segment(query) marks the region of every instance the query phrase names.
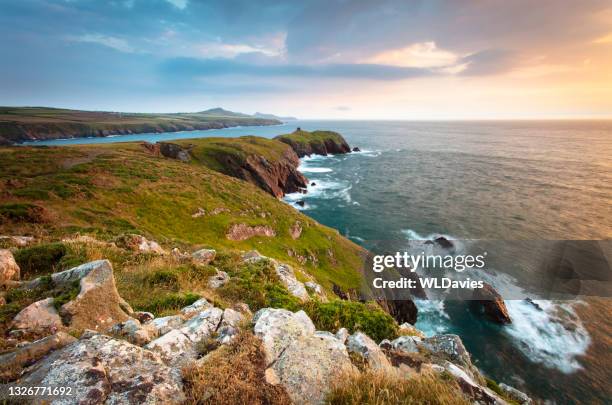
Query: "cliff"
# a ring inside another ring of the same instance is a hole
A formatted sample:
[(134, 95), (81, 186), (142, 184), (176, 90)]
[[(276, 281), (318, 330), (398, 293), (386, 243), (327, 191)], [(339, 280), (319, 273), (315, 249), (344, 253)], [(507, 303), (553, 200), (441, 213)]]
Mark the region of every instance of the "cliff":
[(275, 139), (286, 144), (290, 145), (292, 149), (296, 152), (299, 157), (303, 157), (313, 154), (324, 155), (349, 153), (351, 150), (347, 142), (339, 133), (331, 131), (314, 131), (312, 132), (304, 131), (299, 128), (291, 134), (277, 136)]
[(218, 129), (238, 126), (281, 125), (281, 121), (255, 117), (218, 108), (195, 113), (180, 113), (158, 114), (107, 112), (72, 110), (38, 107), (0, 107), (0, 145), (10, 143), (17, 143), (27, 141), (87, 137), (98, 137), (139, 133), (151, 133)]

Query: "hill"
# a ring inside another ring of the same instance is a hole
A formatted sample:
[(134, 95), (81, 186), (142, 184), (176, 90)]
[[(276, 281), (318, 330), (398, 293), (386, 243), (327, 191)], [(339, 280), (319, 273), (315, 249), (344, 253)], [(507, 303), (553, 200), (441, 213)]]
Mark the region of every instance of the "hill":
[(273, 114), (268, 114), (264, 113), (256, 112), (253, 116), (257, 118), (272, 119), (274, 119), (279, 120), (284, 122), (287, 121), (294, 121), (298, 119), (296, 117), (288, 116), (277, 116)]
[(300, 158), (312, 154), (326, 155), (330, 154), (347, 153), (351, 151), (350, 147), (341, 134), (331, 131), (304, 131), (299, 128), (291, 134), (282, 135), (275, 137), (276, 140), (290, 145)]
[(165, 132), (214, 129), (238, 126), (276, 125), (282, 123), (275, 119), (258, 118), (217, 108), (195, 113), (180, 113), (158, 114), (87, 111), (38, 107), (0, 107), (0, 144), (18, 143), (23, 141), (84, 137), (92, 137), (134, 133)]

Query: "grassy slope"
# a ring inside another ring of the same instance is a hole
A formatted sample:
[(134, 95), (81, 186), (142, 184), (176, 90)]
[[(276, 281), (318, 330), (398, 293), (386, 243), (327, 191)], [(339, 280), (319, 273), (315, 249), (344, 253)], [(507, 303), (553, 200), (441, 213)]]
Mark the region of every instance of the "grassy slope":
[(81, 136), (100, 135), (99, 131), (106, 131), (110, 133), (122, 131), (141, 132), (168, 131), (190, 129), (220, 128), (228, 126), (249, 125), (266, 125), (281, 124), (278, 120), (262, 119), (218, 109), (195, 113), (151, 114), (135, 113), (96, 112), (38, 107), (0, 107), (0, 136), (12, 141), (19, 141), (24, 140), (24, 131), (35, 133), (39, 139), (54, 138), (61, 136)]
[[(265, 254), (304, 268), (327, 288), (333, 282), (346, 288), (359, 287), (362, 249), (339, 235), (336, 231), (319, 224), (250, 184), (221, 174), (203, 166), (201, 162), (183, 163), (150, 155), (138, 144), (106, 144), (102, 145), (55, 148), (35, 148), (25, 147), (0, 149), (0, 214), (14, 219), (0, 224), (0, 234), (34, 234), (50, 240), (78, 232), (108, 239), (125, 232), (141, 233), (155, 239), (167, 247), (180, 246), (190, 249), (201, 246), (235, 250), (256, 249)], [(271, 226), (278, 234), (273, 238), (257, 237), (241, 242), (231, 241), (224, 237), (229, 227), (237, 223)], [(33, 211), (22, 204), (32, 204), (45, 209), (41, 216), (47, 223), (32, 223), (18, 219)], [(219, 140), (190, 140), (196, 145), (195, 156), (207, 156), (206, 143), (217, 149), (222, 147)], [(318, 265), (309, 261), (301, 266), (288, 253), (290, 249), (305, 257), (312, 255), (318, 257)], [(196, 218), (191, 217), (200, 207), (209, 212), (216, 208), (226, 208), (228, 212)], [(294, 240), (290, 237), (289, 228), (298, 220), (304, 228), (301, 238)], [(240, 145), (247, 149), (262, 147), (247, 140), (228, 140), (228, 144)]]

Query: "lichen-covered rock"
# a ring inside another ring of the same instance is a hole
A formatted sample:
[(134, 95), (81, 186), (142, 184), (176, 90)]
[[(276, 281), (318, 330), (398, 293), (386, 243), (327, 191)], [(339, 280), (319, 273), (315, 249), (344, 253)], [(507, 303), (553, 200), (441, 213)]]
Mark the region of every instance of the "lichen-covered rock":
[(254, 250), (244, 253), (241, 257), (244, 263), (254, 263), (259, 261), (269, 259), (265, 256), (261, 255), (258, 251)]
[(32, 304), (25, 308), (16, 315), (13, 320), (11, 326), (12, 329), (16, 329), (32, 331), (55, 331), (63, 327), (62, 322), (57, 311), (54, 306), (54, 298), (46, 298)]
[(180, 315), (171, 315), (173, 316), (168, 316), (154, 319), (147, 324), (147, 326), (153, 329), (156, 336), (160, 336), (165, 334), (169, 332), (174, 329), (179, 328), (186, 320)]
[(392, 367), (386, 356), (378, 345), (370, 338), (365, 334), (361, 332), (357, 332), (347, 338), (346, 345), (347, 349), (350, 353), (354, 353), (360, 356), (365, 360), (369, 367), (374, 370), (389, 371)]
[(423, 339), (419, 345), (425, 348), (435, 354), (442, 354), (446, 356), (454, 363), (463, 367), (470, 369), (473, 367), (470, 357), (470, 355), (463, 344), (459, 336), (451, 334), (445, 334), (443, 335), (438, 335)]
[(135, 234), (126, 234), (118, 238), (116, 242), (117, 246), (125, 248), (133, 251), (139, 253), (148, 253), (164, 255), (168, 253), (156, 242), (148, 240), (144, 236)]
[(36, 341), (21, 346), (17, 349), (13, 351), (0, 356), (0, 377), (3, 381), (16, 379), (24, 366), (31, 364), (53, 351), (61, 348), (75, 341), (77, 339), (61, 331), (53, 335), (48, 336)]
[(400, 334), (410, 336), (414, 336), (422, 338), (426, 337), (424, 333), (411, 324), (407, 322), (400, 324), (399, 326), (399, 330)]
[(81, 329), (105, 330), (114, 324), (128, 320), (129, 316), (124, 312), (122, 304), (123, 300), (119, 295), (117, 291), (111, 263), (107, 260), (98, 260), (61, 273), (56, 273), (52, 276), (53, 282), (57, 279), (59, 283), (67, 284), (75, 279), (79, 279), (80, 291), (76, 298), (63, 305), (60, 311), (61, 318), (73, 328)]
[(303, 336), (310, 336), (314, 334), (315, 330), (314, 325), (310, 319), (302, 310), (295, 313), (284, 309), (265, 308), (258, 311), (254, 316), (254, 334), (262, 340), (266, 357), (267, 364), (273, 363), (284, 349), (294, 340), (298, 337)]
[(117, 336), (123, 337), (131, 343), (142, 346), (150, 342), (155, 335), (154, 328), (148, 327), (143, 327), (137, 319), (131, 319), (117, 324), (110, 329), (110, 333)]
[(201, 249), (191, 254), (192, 258), (195, 264), (206, 265), (213, 261), (216, 255), (216, 251), (213, 249)]
[(103, 335), (89, 335), (54, 352), (31, 367), (19, 383), (37, 386), (73, 386), (73, 397), (65, 403), (108, 404), (179, 404), (185, 400), (180, 369), (167, 367), (157, 354), (126, 342)]
[(185, 307), (181, 310), (181, 314), (188, 318), (193, 316), (203, 311), (208, 308), (213, 306), (205, 298), (201, 298), (196, 301), (189, 306)]
[(222, 271), (216, 270), (216, 274), (213, 276), (209, 277), (208, 282), (207, 284), (209, 288), (214, 289), (216, 289), (226, 284), (230, 279), (230, 277), (226, 272)]
[(195, 359), (197, 354), (195, 348), (195, 343), (190, 340), (187, 336), (180, 331), (175, 329), (156, 339), (150, 342), (145, 348), (158, 353), (167, 364), (178, 365), (183, 364), (188, 361)]
[(304, 283), (305, 287), (312, 292), (318, 295), (322, 295), (323, 293), (322, 287), (317, 283), (312, 281), (309, 281)]
[(289, 342), (276, 361), (271, 367), (279, 382), (285, 389), (295, 404), (319, 404), (323, 402), (334, 380), (344, 373), (353, 369), (346, 347), (339, 341), (332, 337), (313, 335), (301, 335)]
[(348, 330), (345, 328), (341, 328), (336, 332), (335, 337), (339, 340), (344, 344), (348, 338), (349, 334)]
[(154, 315), (152, 313), (148, 312), (140, 311), (138, 311), (133, 313), (133, 317), (135, 318), (142, 324), (149, 322), (154, 319)]
[(507, 385), (503, 383), (499, 383), (499, 387), (506, 397), (517, 402), (522, 405), (529, 405), (533, 404), (533, 400), (526, 394), (519, 390), (511, 386)]
[(423, 340), (419, 337), (415, 336), (401, 336), (389, 343), (393, 349), (401, 351), (407, 353), (417, 353), (419, 350), (419, 346)]
[(470, 398), (479, 404), (494, 405), (507, 405), (507, 402), (501, 398), (494, 392), (488, 388), (477, 383), (465, 370), (453, 363), (446, 361), (443, 365), (443, 369), (453, 375), (462, 391)]
[(15, 260), (10, 250), (4, 249), (0, 249), (0, 286), (5, 285), (7, 282), (19, 280), (20, 276), (20, 269)]
[(210, 337), (212, 333), (216, 331), (222, 319), (223, 311), (218, 308), (212, 307), (201, 312), (189, 320), (181, 327), (180, 331), (189, 338), (192, 342), (196, 343), (206, 338)]
[(252, 226), (247, 225), (243, 223), (235, 224), (230, 227), (226, 235), (227, 239), (235, 241), (241, 241), (249, 239), (256, 236), (267, 237), (276, 237), (276, 232), (271, 227), (262, 225)]
[(292, 267), (286, 264), (275, 262), (277, 261), (272, 261), (275, 271), (281, 281), (291, 294), (304, 301), (311, 299), (303, 283), (299, 281), (296, 277)]

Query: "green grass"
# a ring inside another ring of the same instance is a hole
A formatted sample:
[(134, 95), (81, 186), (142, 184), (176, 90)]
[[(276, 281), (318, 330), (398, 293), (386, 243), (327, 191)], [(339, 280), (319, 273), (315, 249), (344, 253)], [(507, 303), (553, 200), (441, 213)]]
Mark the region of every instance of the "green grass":
[(312, 131), (297, 130), (292, 133), (278, 136), (274, 138), (282, 141), (288, 141), (302, 145), (313, 144), (321, 144), (327, 141), (332, 141), (339, 144), (345, 142), (344, 138), (338, 133), (333, 131), (324, 131), (322, 130)]
[(157, 297), (149, 297), (147, 304), (136, 306), (135, 310), (151, 312), (156, 316), (161, 316), (168, 312), (176, 312), (182, 308), (192, 304), (202, 297), (197, 294), (188, 292), (186, 293), (170, 293)]

